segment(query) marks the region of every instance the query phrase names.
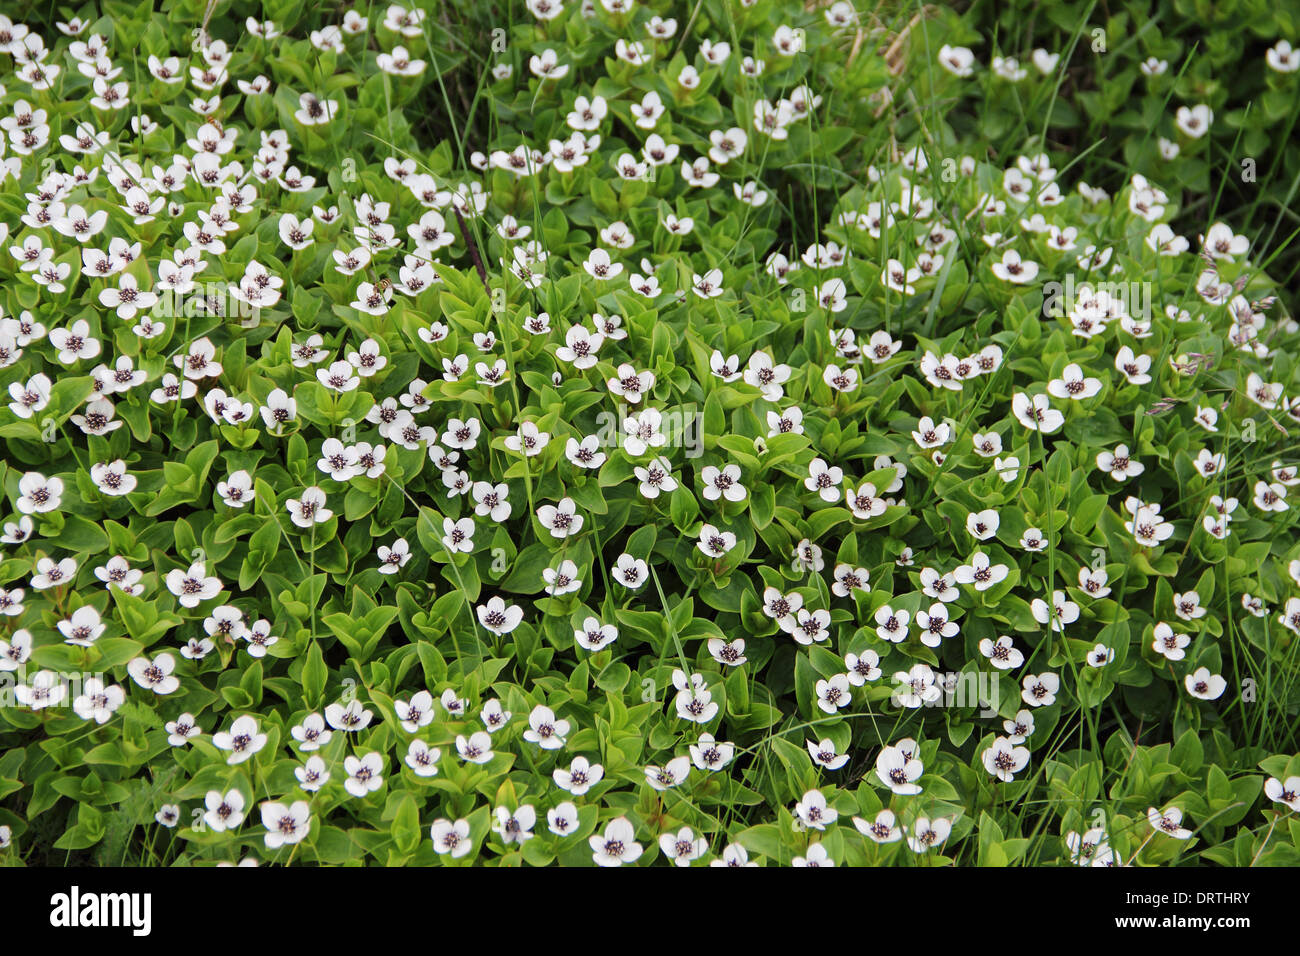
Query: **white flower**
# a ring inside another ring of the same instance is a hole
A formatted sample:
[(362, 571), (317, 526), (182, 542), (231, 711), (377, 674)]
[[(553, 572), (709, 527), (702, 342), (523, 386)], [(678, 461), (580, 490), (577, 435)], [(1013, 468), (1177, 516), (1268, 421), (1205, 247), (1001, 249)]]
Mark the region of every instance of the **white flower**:
[(230, 474), (225, 481), (218, 482), (216, 489), (218, 495), (228, 507), (242, 508), (254, 499), (252, 476), (246, 470), (239, 470)]
[(222, 583), (216, 576), (207, 576), (205, 562), (193, 562), (187, 571), (176, 569), (168, 572), (165, 581), (170, 592), (178, 598), (179, 603), (185, 608), (194, 608), (199, 604), (216, 596), (222, 589)]
[(348, 776), (344, 783), (345, 790), (354, 797), (362, 798), (379, 789), (383, 783), (383, 776), (386, 760), (380, 753), (372, 751), (359, 758), (355, 756), (347, 756), (344, 760), (344, 769)]
[(1184, 684), (1189, 694), (1201, 700), (1214, 700), (1222, 696), (1228, 683), (1221, 675), (1213, 674), (1205, 667), (1200, 667), (1185, 677)]
[(1300, 69), (1300, 52), (1293, 48), (1290, 42), (1282, 38), (1265, 53), (1266, 64), (1272, 69), (1280, 73), (1290, 73)]
[(327, 744), (332, 737), (333, 732), (327, 728), (323, 717), (318, 713), (311, 713), (304, 718), (301, 723), (291, 728), (291, 735), (299, 744), (299, 749), (304, 752), (312, 752)]
[(1291, 811), (1300, 813), (1300, 777), (1294, 776), (1287, 778), (1284, 782), (1272, 776), (1266, 780), (1264, 786), (1264, 794), (1272, 801), (1283, 804), (1288, 807)]
[(805, 488), (811, 491), (816, 491), (824, 501), (832, 503), (838, 501), (840, 497), (839, 486), (843, 478), (843, 470), (837, 466), (829, 466), (825, 460), (816, 456), (809, 464), (808, 475), (804, 480)]
[(536, 814), (532, 805), (521, 805), (513, 812), (502, 805), (495, 808), (496, 823), (492, 827), (507, 846), (512, 843), (523, 844), (534, 836), (532, 831), (536, 824)]
[(816, 682), (815, 689), (817, 700), (817, 706), (826, 713), (833, 714), (842, 708), (849, 706), (852, 702), (850, 684), (847, 676), (843, 674), (837, 674), (828, 679), (821, 679)]
[(924, 450), (940, 447), (948, 442), (950, 437), (950, 428), (947, 423), (940, 423), (936, 425), (929, 416), (924, 416), (918, 422), (917, 428), (912, 431), (912, 436), (918, 447)]
[(256, 719), (248, 714), (234, 720), (228, 732), (220, 732), (213, 735), (212, 742), (216, 748), (230, 752), (225, 762), (232, 765), (244, 762), (262, 749), (267, 743), (268, 735), (261, 732)]
[(1157, 622), (1153, 630), (1153, 649), (1171, 661), (1182, 660), (1185, 656), (1185, 648), (1191, 642), (1188, 635), (1175, 633), (1166, 622)]
[(999, 513), (993, 509), (986, 509), (979, 512), (968, 514), (966, 524), (966, 529), (971, 536), (981, 541), (988, 540), (996, 535), (1000, 524)]
[(115, 409), (113, 404), (105, 398), (90, 400), (85, 407), (85, 413), (70, 416), (71, 420), (87, 435), (104, 436), (116, 430), (122, 426), (123, 422), (119, 420), (114, 420)]
[(593, 853), (593, 859), (596, 864), (603, 867), (616, 867), (626, 863), (633, 863), (642, 855), (643, 847), (635, 841), (635, 832), (631, 822), (625, 817), (621, 816), (608, 823), (602, 835), (592, 835), (588, 841)]
[(741, 483), (741, 472), (739, 466), (731, 463), (720, 469), (715, 466), (706, 466), (702, 469), (701, 478), (703, 485), (702, 495), (706, 500), (715, 501), (722, 497), (734, 503), (743, 500), (746, 495), (746, 489)]
[(1047, 387), (1048, 392), (1053, 396), (1058, 398), (1078, 400), (1089, 398), (1095, 395), (1101, 390), (1102, 384), (1100, 380), (1092, 377), (1085, 377), (1083, 371), (1077, 363), (1071, 363), (1064, 368), (1060, 378), (1050, 381)]
[(1174, 594), (1172, 600), (1175, 613), (1179, 618), (1189, 621), (1206, 616), (1207, 610), (1200, 606), (1200, 596), (1195, 590), (1182, 593)]
[(242, 792), (233, 789), (223, 794), (219, 791), (209, 791), (205, 797), (205, 808), (204, 821), (208, 828), (216, 832), (236, 829), (244, 820), (246, 802)]
[(989, 660), (995, 668), (1002, 670), (1014, 669), (1024, 663), (1024, 656), (1013, 644), (1012, 638), (1008, 636), (1000, 636), (996, 642), (988, 638), (982, 639), (979, 644), (980, 653)]
[(710, 867), (734, 867), (739, 868), (758, 867), (757, 861), (748, 860), (748, 853), (743, 846), (737, 843), (732, 843), (724, 847), (720, 858), (710, 861)]
[(19, 418), (30, 419), (48, 405), (52, 383), (48, 376), (43, 373), (38, 373), (29, 379), (25, 385), (17, 381), (10, 383), (9, 392), (13, 400), (9, 405), (10, 410)]
[(181, 370), (186, 379), (197, 380), (206, 377), (219, 377), (223, 371), (223, 365), (215, 360), (215, 348), (208, 338), (203, 337), (190, 344), (188, 351), (185, 355), (176, 355), (173, 359), (174, 366)]
[(542, 505), (537, 510), (537, 517), (540, 523), (549, 530), (554, 538), (565, 538), (578, 533), (584, 525), (584, 518), (576, 513), (576, 504), (572, 498), (564, 497), (555, 505)]
[(764, 614), (777, 622), (782, 631), (786, 633), (792, 633), (797, 625), (797, 614), (803, 606), (803, 597), (796, 592), (784, 594), (774, 587), (769, 586), (764, 589), (762, 609)]
[(1175, 122), (1181, 132), (1194, 139), (1198, 139), (1204, 136), (1208, 131), (1213, 122), (1214, 115), (1210, 107), (1204, 104), (1200, 104), (1191, 108), (1183, 106), (1176, 111)]
[(977, 551), (972, 555), (970, 564), (960, 566), (952, 572), (956, 583), (973, 585), (977, 591), (983, 591), (999, 583), (1007, 577), (1008, 567), (1003, 564), (992, 565), (987, 555), (981, 551)]
[(442, 442), (453, 449), (466, 450), (474, 448), (481, 432), (481, 425), (478, 418), (470, 418), (463, 421), (453, 417), (448, 422), (442, 436)]
[(621, 585), (631, 590), (639, 590), (647, 581), (649, 577), (649, 570), (646, 562), (627, 553), (623, 553), (619, 557), (610, 571), (612, 578)]
[(376, 550), (379, 563), (378, 571), (382, 574), (395, 574), (410, 560), (411, 556), (409, 545), (405, 538), (398, 538), (393, 543), (391, 547), (382, 545)]
[(475, 531), (475, 526), (472, 518), (467, 517), (457, 520), (443, 518), (443, 534), (441, 541), (445, 548), (452, 554), (460, 552), (469, 553), (473, 551), (473, 535)]
[(1060, 688), (1060, 683), (1057, 675), (1050, 673), (1043, 673), (1038, 675), (1032, 674), (1026, 675), (1022, 680), (1022, 700), (1031, 707), (1047, 706), (1055, 702), (1055, 696)]
[(1102, 643), (1098, 642), (1088, 654), (1086, 658), (1088, 665), (1095, 668), (1102, 667), (1114, 661), (1115, 653), (1114, 649), (1109, 647)]
[(848, 761), (851, 756), (847, 753), (841, 754), (837, 753), (834, 743), (828, 738), (824, 738), (819, 741), (807, 740), (806, 747), (814, 764), (829, 771), (837, 770), (843, 767)]
[[(72, 558), (64, 558), (56, 563), (52, 559), (43, 557), (36, 560), (36, 574), (29, 580), (32, 588), (39, 591), (54, 587), (66, 586), (74, 582), (78, 568), (76, 560)], [(23, 593), (20, 588), (9, 592), (12, 602), (20, 601)]]
[(606, 453), (600, 450), (600, 440), (597, 435), (586, 436), (580, 441), (571, 437), (566, 442), (565, 453), (567, 460), (575, 466), (587, 469), (596, 469), (602, 466), (607, 459)]
[(427, 726), (432, 720), (434, 715), (432, 695), (426, 690), (420, 690), (409, 700), (396, 699), (393, 703), (395, 713), (404, 730), (410, 733), (414, 733), (421, 727)]
[(672, 860), (675, 865), (681, 867), (689, 867), (693, 861), (698, 859), (708, 851), (708, 839), (696, 836), (690, 827), (683, 827), (676, 833), (663, 833), (659, 839), (659, 845), (666, 859)]
[(1269, 609), (1260, 598), (1244, 592), (1241, 597), (1241, 601), (1243, 608), (1250, 612), (1254, 617), (1265, 617), (1269, 613)]
[(1035, 598), (1031, 603), (1031, 610), (1034, 617), (1040, 624), (1048, 624), (1050, 618), (1051, 630), (1058, 632), (1063, 632), (1066, 625), (1073, 623), (1079, 618), (1079, 608), (1077, 604), (1067, 599), (1063, 590), (1053, 590), (1053, 608), (1049, 610), (1047, 603), (1041, 599)]
[(126, 664), (126, 671), (136, 683), (158, 695), (168, 695), (180, 686), (182, 682), (171, 673), (175, 668), (175, 658), (170, 654), (165, 652), (149, 661), (148, 657), (136, 657)]
[(103, 724), (111, 718), (114, 712), (125, 701), (125, 693), (119, 685), (106, 685), (98, 677), (87, 678), (82, 687), (82, 693), (73, 702), (74, 712), (84, 720), (93, 720), (98, 724)]
[(1286, 501), (1287, 491), (1286, 487), (1280, 483), (1274, 482), (1257, 481), (1254, 486), (1254, 493), (1253, 502), (1257, 508), (1265, 512), (1280, 512), (1288, 510), (1289, 506)]
[(431, 826), (430, 833), (435, 851), (440, 855), (450, 855), (453, 859), (465, 856), (473, 849), (473, 842), (470, 838), (471, 829), (467, 820), (459, 819), (454, 822), (440, 817)]
[(499, 636), (509, 633), (515, 629), (522, 620), (523, 612), (520, 607), (513, 605), (506, 605), (502, 598), (497, 595), (488, 600), (485, 605), (480, 605), (476, 610), (479, 621), (490, 632)]
[(529, 729), (523, 732), (523, 738), (527, 741), (536, 744), (544, 750), (554, 750), (562, 748), (565, 742), (565, 736), (569, 733), (570, 723), (566, 720), (558, 719), (550, 708), (538, 704), (529, 715)]
[(326, 501), (325, 492), (318, 485), (305, 488), (300, 499), (287, 499), (286, 507), (294, 524), (303, 528), (310, 528), (317, 524), (326, 522), (334, 515), (333, 511), (325, 507)]
[[(163, 804), (155, 815), (155, 820), (161, 825), (170, 829), (175, 827), (179, 821), (181, 812), (179, 805), (173, 804)], [(8, 842), (3, 838), (5, 834), (0, 834), (0, 849)]]
[(1144, 472), (1145, 466), (1130, 456), (1129, 447), (1125, 444), (1118, 444), (1113, 451), (1101, 451), (1096, 457), (1096, 463), (1099, 470), (1109, 473), (1112, 479), (1120, 482), (1125, 481), (1129, 478), (1138, 476)]
[(838, 818), (838, 811), (829, 805), (823, 793), (815, 788), (805, 792), (801, 800), (797, 802), (794, 808), (794, 815), (796, 819), (796, 825), (804, 828), (822, 830), (835, 823)]
[(97, 463), (91, 466), (91, 479), (102, 493), (114, 497), (126, 495), (135, 490), (137, 483), (135, 476), (127, 474), (125, 463), (121, 458), (109, 463)]
[(904, 609), (893, 610), (890, 605), (883, 605), (875, 611), (874, 619), (877, 625), (876, 632), (881, 639), (893, 643), (900, 643), (907, 638), (910, 615), (908, 611)]
[(850, 654), (845, 655), (846, 677), (851, 685), (855, 687), (861, 687), (867, 682), (876, 680), (881, 676), (882, 672), (879, 666), (879, 657), (873, 650), (863, 650), (862, 655)]
[(604, 770), (600, 764), (592, 764), (584, 757), (579, 756), (574, 758), (568, 769), (558, 767), (553, 770), (552, 776), (557, 786), (576, 796), (582, 796), (603, 778)]
[(585, 271), (594, 279), (603, 281), (615, 278), (622, 273), (624, 268), (621, 263), (613, 262), (607, 250), (597, 248), (592, 250), (583, 264)]
[(47, 478), (39, 472), (26, 472), (18, 482), (19, 496), (14, 503), (18, 510), (25, 515), (44, 513), (56, 510), (60, 507), (62, 494), (64, 489), (62, 480), (57, 477)]
[(637, 466), (633, 467), (633, 473), (639, 483), (638, 488), (641, 495), (649, 499), (655, 499), (663, 492), (672, 492), (678, 487), (678, 483), (671, 473), (671, 465), (666, 457), (660, 456), (644, 466)]
[(1009, 741), (1013, 743), (1021, 743), (1030, 736), (1034, 729), (1034, 720), (1032, 712), (1021, 708), (1013, 719), (1004, 720), (1003, 727), (1007, 732)]
[(348, 353), (347, 360), (356, 370), (357, 374), (363, 378), (372, 376), (387, 366), (388, 359), (380, 353), (379, 343), (374, 338), (366, 338), (357, 351)]
[(941, 818), (932, 820), (925, 817), (918, 817), (910, 829), (906, 831), (908, 845), (915, 853), (924, 853), (933, 847), (943, 843), (951, 833), (951, 820)]
[(838, 564), (835, 568), (833, 574), (835, 582), (832, 586), (832, 593), (840, 597), (849, 597), (856, 590), (867, 594), (870, 590), (869, 580), (870, 574), (868, 569), (845, 564)]
[(308, 801), (300, 800), (288, 805), (278, 802), (266, 802), (261, 805), (262, 822), (267, 831), (264, 838), (267, 849), (277, 850), (287, 844), (295, 844), (300, 842), (310, 833), (311, 823)]
[(1192, 831), (1181, 826), (1183, 818), (1182, 810), (1175, 806), (1167, 807), (1163, 812), (1154, 807), (1148, 809), (1148, 821), (1154, 830), (1177, 839), (1187, 840), (1192, 836)]
[(623, 447), (629, 456), (639, 457), (652, 448), (661, 448), (667, 443), (668, 437), (661, 429), (663, 424), (663, 415), (658, 409), (646, 408), (638, 415), (634, 415), (624, 420), (622, 426), (624, 432)]
[(735, 750), (734, 745), (728, 742), (722, 742), (716, 741), (713, 735), (708, 733), (703, 733), (696, 744), (690, 744), (689, 749), (692, 762), (698, 769), (711, 772), (715, 772), (724, 769), (733, 759)]
[(34, 523), (28, 514), (24, 514), (15, 522), (5, 522), (3, 528), (3, 535), (0, 535), (0, 542), (8, 544), (20, 544), (29, 539), (34, 532)]
[(835, 865), (828, 852), (820, 842), (814, 842), (809, 844), (803, 856), (797, 855), (792, 858), (791, 867), (808, 868), (832, 867)]
[(1278, 618), (1280, 623), (1300, 636), (1300, 598), (1292, 597), (1287, 600), (1283, 611)]
[(106, 626), (102, 622), (98, 611), (92, 605), (84, 605), (73, 612), (70, 617), (57, 623), (58, 630), (64, 635), (65, 642), (74, 646), (89, 647), (104, 633)]
[(1131, 533), (1137, 542), (1145, 547), (1153, 547), (1163, 542), (1173, 534), (1174, 526), (1159, 514), (1159, 506), (1143, 505), (1132, 512), (1132, 519), (1124, 524), (1125, 529)]
[(887, 809), (879, 811), (873, 821), (868, 821), (860, 817), (853, 817), (852, 821), (856, 829), (874, 842), (881, 844), (893, 843), (902, 839), (902, 832), (896, 821), (895, 813)]
[(939, 64), (946, 70), (956, 76), (963, 78), (968, 77), (973, 73), (974, 65), (974, 53), (967, 47), (954, 47), (944, 43), (939, 52), (938, 57)]
[(637, 372), (634, 366), (628, 363), (623, 363), (618, 366), (616, 377), (610, 378), (607, 383), (609, 390), (632, 404), (637, 404), (653, 388), (656, 379), (654, 373), (650, 371)]
[(959, 631), (959, 626), (950, 619), (946, 604), (937, 601), (931, 605), (928, 611), (917, 611), (916, 620), (922, 643), (930, 647), (938, 647), (943, 639), (955, 636)]
[(1110, 866), (1116, 862), (1116, 858), (1107, 841), (1105, 829), (1097, 827), (1088, 830), (1082, 836), (1073, 830), (1066, 834), (1065, 841), (1070, 853), (1070, 862), (1080, 866)]
[(831, 621), (831, 616), (829, 610), (821, 609), (810, 611), (805, 608), (801, 608), (794, 612), (794, 623), (789, 632), (800, 645), (807, 646), (827, 640), (830, 636), (829, 626)]
[(1040, 431), (1044, 434), (1052, 434), (1064, 424), (1064, 415), (1051, 407), (1047, 396), (1038, 394), (1031, 397), (1026, 392), (1016, 392), (1012, 399), (1012, 411), (1019, 422), (1027, 429)]
[(845, 487), (845, 503), (854, 517), (860, 520), (867, 520), (882, 515), (888, 507), (886, 501), (878, 495), (876, 487), (873, 483), (865, 482), (858, 486), (856, 492), (851, 486)]
[(597, 353), (604, 341), (604, 336), (600, 332), (590, 333), (583, 325), (573, 325), (565, 335), (565, 345), (557, 349), (556, 354), (561, 360), (573, 364), (576, 369), (585, 369), (593, 367), (597, 361)]
[(1039, 267), (1036, 262), (1022, 259), (1016, 251), (1008, 249), (1003, 254), (1001, 261), (993, 264), (991, 269), (995, 276), (1004, 281), (1017, 284), (1024, 284), (1032, 281), (1038, 273)]
[(332, 363), (326, 368), (317, 370), (316, 375), (321, 384), (332, 391), (343, 393), (352, 391), (358, 388), (361, 383), (360, 377), (356, 375), (354, 367), (351, 363), (340, 360)]
[(922, 787), (916, 783), (923, 773), (923, 763), (914, 756), (914, 747), (906, 746), (907, 740), (898, 745), (884, 747), (878, 756), (876, 762), (876, 772), (879, 779), (897, 795), (914, 795), (922, 792)]
[(66, 697), (68, 688), (58, 673), (47, 670), (41, 670), (31, 676), (27, 684), (20, 684), (13, 688), (13, 694), (18, 703), (35, 711), (59, 705)]
[(567, 836), (575, 830), (578, 824), (578, 813), (576, 805), (569, 801), (563, 801), (547, 812), (548, 829), (552, 833), (561, 837)]
[(618, 628), (611, 624), (602, 625), (597, 618), (588, 616), (583, 623), (583, 630), (574, 630), (575, 643), (586, 650), (593, 652), (600, 651), (613, 642), (618, 637)]
[(992, 746), (982, 752), (982, 761), (987, 771), (1001, 781), (1010, 782), (1014, 780), (1014, 775), (1027, 765), (1030, 755), (1029, 750), (1021, 745), (1014, 744), (1005, 737), (997, 736)]
[(790, 366), (782, 364), (774, 364), (772, 357), (765, 352), (756, 352), (751, 357), (743, 376), (745, 383), (760, 389), (765, 400), (773, 402), (779, 401), (783, 394), (783, 386), (791, 374)]
[(708, 557), (718, 558), (729, 552), (736, 546), (737, 540), (736, 535), (731, 532), (720, 531), (716, 526), (707, 523), (702, 526), (697, 543), (698, 550)]
[(365, 708), (359, 700), (353, 699), (348, 701), (346, 705), (338, 702), (328, 705), (325, 709), (325, 720), (332, 728), (346, 732), (359, 732), (369, 725), (373, 718), (373, 712)]
[(495, 755), (492, 749), (492, 738), (486, 731), (478, 731), (468, 736), (458, 735), (455, 742), (458, 753), (463, 761), (478, 764), (483, 764), (492, 760)]
[(702, 674), (693, 674), (689, 680), (681, 669), (674, 669), (672, 677), (673, 682), (678, 692), (674, 702), (677, 715), (681, 719), (697, 723), (708, 723), (718, 713), (719, 705), (712, 700), (712, 695), (705, 684)]
[(100, 303), (106, 307), (115, 310), (119, 318), (128, 321), (134, 318), (138, 312), (151, 309), (158, 300), (158, 296), (153, 292), (139, 289), (135, 276), (129, 273), (122, 273), (118, 281), (118, 287), (107, 287), (101, 290), (98, 298)]
[(1116, 370), (1120, 372), (1130, 384), (1137, 385), (1148, 384), (1152, 379), (1148, 373), (1151, 365), (1151, 357), (1146, 355), (1136, 355), (1130, 347), (1126, 345), (1119, 348), (1114, 362)]

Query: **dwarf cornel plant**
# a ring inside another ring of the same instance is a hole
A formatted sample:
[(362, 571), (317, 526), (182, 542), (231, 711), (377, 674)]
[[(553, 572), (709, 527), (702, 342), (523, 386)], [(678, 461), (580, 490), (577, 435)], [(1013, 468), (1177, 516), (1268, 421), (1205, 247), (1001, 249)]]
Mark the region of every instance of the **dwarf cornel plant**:
[(0, 20), (0, 362), (3, 507), (0, 570), (0, 863), (29, 864), (1295, 865), (1300, 862), (1300, 546), (1295, 527), (1300, 406), (1294, 273), (1298, 27), (1285, 5), (1217, 4), (1198, 33), (1198, 2), (926, 5), (717, 0), (675, 5), (628, 0), (322, 5), (295, 0), (104, 1), (79, 7), (11, 4)]

